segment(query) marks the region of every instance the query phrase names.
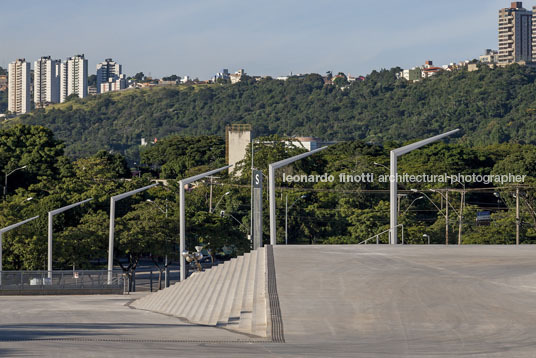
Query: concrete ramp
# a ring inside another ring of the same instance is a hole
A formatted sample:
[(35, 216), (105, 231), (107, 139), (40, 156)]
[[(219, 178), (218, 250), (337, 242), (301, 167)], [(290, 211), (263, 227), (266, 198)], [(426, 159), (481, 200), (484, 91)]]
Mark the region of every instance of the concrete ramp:
[(244, 333), (261, 337), (267, 337), (271, 335), (271, 321), (269, 323), (267, 283), (267, 253), (266, 248), (261, 248), (203, 272), (195, 273), (186, 280), (175, 284), (163, 290), (145, 296), (131, 303), (131, 307), (174, 316), (186, 319), (190, 322), (205, 325), (222, 327)]
[[(316, 351), (303, 350), (304, 356), (318, 352), (319, 346), (334, 352), (346, 352), (348, 357), (428, 357), (432, 356), (511, 357), (536, 357), (536, 245), (524, 246), (416, 246), (360, 245), (356, 246), (277, 246), (273, 248), (282, 319), (287, 344), (317, 345)], [(333, 352), (324, 356), (336, 356)]]

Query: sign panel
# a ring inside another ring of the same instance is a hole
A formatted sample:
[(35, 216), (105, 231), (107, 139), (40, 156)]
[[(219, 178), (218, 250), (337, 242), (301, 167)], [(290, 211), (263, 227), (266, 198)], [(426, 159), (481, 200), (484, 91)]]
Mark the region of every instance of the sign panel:
[(263, 207), (262, 193), (263, 183), (263, 176), (262, 171), (258, 170), (254, 170), (253, 173), (253, 250), (263, 246), (263, 223), (262, 221), (263, 217), (262, 213)]

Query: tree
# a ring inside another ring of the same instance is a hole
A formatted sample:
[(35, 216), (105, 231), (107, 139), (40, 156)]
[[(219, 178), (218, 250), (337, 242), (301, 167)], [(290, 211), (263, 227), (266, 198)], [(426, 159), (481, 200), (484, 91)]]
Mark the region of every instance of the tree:
[(26, 166), (25, 170), (18, 170), (9, 177), (8, 186), (8, 193), (13, 193), (18, 187), (25, 187), (40, 180), (51, 180), (59, 177), (61, 169), (60, 166), (64, 162), (62, 158), (64, 147), (63, 143), (55, 139), (51, 130), (38, 126), (19, 125), (21, 124), (6, 129), (0, 130), (0, 172), (2, 172), (2, 178), (7, 173), (21, 167)]
[(139, 72), (134, 75), (133, 79), (138, 82), (143, 82), (145, 80), (145, 76), (143, 72)]
[(182, 136), (171, 136), (159, 141), (154, 145), (148, 147), (141, 152), (141, 161), (146, 164), (160, 169), (162, 178), (174, 179), (184, 176), (186, 172), (196, 167), (209, 164), (214, 167), (223, 166), (223, 162), (225, 150), (224, 142), (222, 138), (215, 136), (202, 136), (198, 137)]
[(93, 74), (94, 75), (89, 75), (88, 78), (87, 83), (88, 81), (88, 86), (96, 86), (97, 84), (97, 76)]

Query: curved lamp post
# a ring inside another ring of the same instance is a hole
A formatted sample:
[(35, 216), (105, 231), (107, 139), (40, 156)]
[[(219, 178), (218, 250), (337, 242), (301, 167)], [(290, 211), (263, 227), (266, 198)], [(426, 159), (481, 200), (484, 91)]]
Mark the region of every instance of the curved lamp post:
[(112, 283), (113, 268), (114, 246), (115, 220), (115, 202), (136, 194), (154, 187), (159, 184), (152, 184), (147, 186), (121, 194), (111, 197), (110, 202), (110, 215), (109, 238), (108, 263), (108, 284), (111, 285)]
[(3, 192), (4, 199), (6, 199), (7, 195), (7, 189), (8, 177), (15, 172), (23, 169), (27, 168), (27, 165), (20, 167), (15, 169), (9, 173), (7, 173), (5, 174), (5, 178)]
[(460, 130), (458, 129), (429, 138), (391, 151), (390, 154), (390, 244), (396, 245), (398, 243), (397, 232), (398, 223), (397, 200), (398, 181), (397, 176), (398, 171), (397, 166), (397, 161), (399, 157), (412, 151), (442, 139), (456, 133)]
[(312, 155), (317, 153), (328, 148), (327, 146), (305, 153), (283, 160), (273, 163), (269, 164), (269, 193), (270, 215), (270, 245), (277, 245), (276, 238), (276, 213), (275, 190), (275, 170), (279, 168), (283, 167), (294, 162)]

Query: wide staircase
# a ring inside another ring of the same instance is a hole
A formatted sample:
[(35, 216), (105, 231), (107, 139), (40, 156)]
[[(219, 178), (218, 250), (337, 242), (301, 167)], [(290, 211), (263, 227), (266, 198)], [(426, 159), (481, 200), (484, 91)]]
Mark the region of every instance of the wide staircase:
[(221, 327), (261, 337), (268, 337), (271, 333), (267, 287), (267, 271), (266, 248), (260, 248), (256, 250), (205, 271), (192, 274), (189, 278), (160, 291), (145, 296), (131, 303), (131, 307), (151, 311), (183, 318), (192, 323)]

